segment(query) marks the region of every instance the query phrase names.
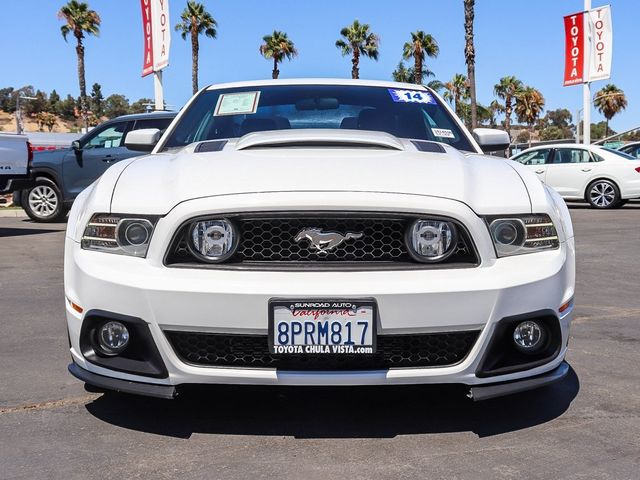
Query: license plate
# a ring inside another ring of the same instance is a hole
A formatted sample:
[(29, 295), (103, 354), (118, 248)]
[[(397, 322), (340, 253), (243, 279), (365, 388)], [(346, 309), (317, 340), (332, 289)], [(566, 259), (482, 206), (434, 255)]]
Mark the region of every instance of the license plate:
[(271, 300), (269, 304), (269, 351), (274, 354), (322, 354), (333, 355), (356, 354), (374, 354), (376, 345), (376, 322), (377, 312), (376, 303), (371, 300)]

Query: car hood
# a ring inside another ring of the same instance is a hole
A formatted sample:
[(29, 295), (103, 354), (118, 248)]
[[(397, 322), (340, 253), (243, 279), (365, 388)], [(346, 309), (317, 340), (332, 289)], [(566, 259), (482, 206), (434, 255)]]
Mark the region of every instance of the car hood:
[[(502, 159), (476, 154), (464, 154), (448, 146), (439, 147), (443, 152), (421, 152), (410, 142), (391, 137), (398, 145), (380, 136), (375, 142), (379, 148), (364, 147), (359, 143), (349, 146), (310, 145), (279, 147), (263, 144), (257, 148), (240, 148), (242, 140), (229, 142), (221, 151), (202, 153), (193, 145), (175, 153), (159, 153), (133, 159), (119, 177), (112, 196), (111, 211), (121, 213), (165, 214), (180, 202), (201, 197), (267, 192), (317, 192), (321, 195), (330, 191), (375, 192), (439, 197), (464, 202), (479, 214), (531, 212), (531, 205), (527, 189), (516, 169)], [(388, 143), (392, 148), (381, 148)]]

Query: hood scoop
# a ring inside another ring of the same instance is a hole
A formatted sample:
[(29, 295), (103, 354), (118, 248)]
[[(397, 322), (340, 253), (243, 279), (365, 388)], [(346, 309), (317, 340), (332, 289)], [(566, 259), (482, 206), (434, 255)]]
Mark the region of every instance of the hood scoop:
[(384, 132), (354, 130), (322, 129), (295, 129), (291, 130), (281, 130), (249, 133), (240, 138), (235, 145), (235, 150), (241, 150), (275, 148), (300, 148), (304, 147), (331, 148), (352, 148), (379, 149), (403, 151), (404, 147), (401, 141), (396, 137)]

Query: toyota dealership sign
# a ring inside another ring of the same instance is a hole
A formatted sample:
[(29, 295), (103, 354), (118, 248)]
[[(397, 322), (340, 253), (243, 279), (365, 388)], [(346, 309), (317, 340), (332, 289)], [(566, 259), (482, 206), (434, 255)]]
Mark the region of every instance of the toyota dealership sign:
[(149, 73), (157, 72), (168, 66), (169, 60), (169, 52), (171, 39), (169, 19), (169, 0), (141, 0), (144, 40), (144, 56), (142, 77), (151, 74)]
[(565, 33), (565, 64), (564, 85), (567, 86), (585, 83), (609, 78), (611, 71), (612, 47), (612, 26), (610, 5), (583, 12), (576, 13), (564, 17)]

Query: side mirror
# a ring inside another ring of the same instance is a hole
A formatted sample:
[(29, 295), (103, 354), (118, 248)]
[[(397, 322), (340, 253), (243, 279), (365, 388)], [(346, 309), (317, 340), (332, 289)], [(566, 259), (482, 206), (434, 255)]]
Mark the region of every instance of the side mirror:
[(161, 130), (152, 128), (150, 129), (142, 129), (131, 131), (126, 135), (124, 144), (126, 148), (134, 151), (151, 152), (161, 137)]
[(510, 146), (510, 139), (508, 133), (502, 130), (486, 128), (477, 128), (473, 130), (473, 136), (481, 148), (485, 153), (489, 152), (504, 151)]
[(71, 142), (71, 148), (76, 152), (78, 152), (82, 150), (80, 142), (78, 140)]

